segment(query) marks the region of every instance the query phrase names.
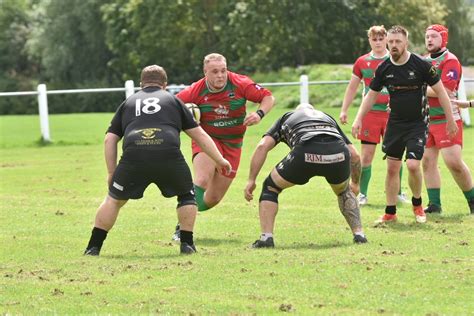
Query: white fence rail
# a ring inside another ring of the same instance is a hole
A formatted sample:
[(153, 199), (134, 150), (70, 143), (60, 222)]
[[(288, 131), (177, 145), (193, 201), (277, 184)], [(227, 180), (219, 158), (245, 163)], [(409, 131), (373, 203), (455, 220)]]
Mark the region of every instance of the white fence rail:
[[(51, 142), (48, 114), (48, 107), (47, 94), (64, 94), (87, 93), (123, 92), (125, 92), (126, 99), (141, 88), (135, 86), (133, 80), (127, 80), (123, 88), (106, 88), (84, 89), (60, 90), (47, 90), (46, 84), (39, 84), (36, 91), (8, 92), (0, 92), (0, 97), (17, 96), (26, 96), (37, 95), (38, 101), (41, 134), (44, 142)], [(260, 85), (265, 87), (290, 86), (300, 86), (300, 103), (309, 103), (309, 85), (322, 85), (345, 84), (349, 83), (349, 80), (331, 81), (310, 81), (307, 75), (300, 75), (300, 81), (296, 82), (260, 83)], [(466, 100), (466, 94), (464, 82), (474, 82), (474, 78), (461, 78), (461, 82), (459, 90), (459, 99)], [(186, 87), (186, 85), (182, 84), (180, 85), (171, 85), (167, 86), (167, 90), (175, 94)], [(467, 125), (471, 125), (468, 109), (462, 109), (461, 113), (465, 124)]]

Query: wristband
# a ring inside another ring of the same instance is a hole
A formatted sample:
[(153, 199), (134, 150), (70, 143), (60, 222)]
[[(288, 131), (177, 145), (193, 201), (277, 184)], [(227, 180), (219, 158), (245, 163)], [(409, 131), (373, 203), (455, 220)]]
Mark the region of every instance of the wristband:
[(263, 110), (259, 109), (255, 112), (260, 116), (260, 120), (261, 119), (265, 116), (265, 112)]

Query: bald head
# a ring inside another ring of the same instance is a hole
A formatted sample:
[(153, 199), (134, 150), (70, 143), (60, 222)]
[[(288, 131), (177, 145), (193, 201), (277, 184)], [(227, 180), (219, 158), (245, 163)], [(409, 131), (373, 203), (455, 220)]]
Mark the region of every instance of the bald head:
[(155, 65), (151, 65), (144, 67), (141, 73), (141, 82), (140, 84), (142, 88), (151, 87), (156, 87), (165, 88), (167, 83), (167, 76), (166, 72), (161, 66)]
[(314, 110), (314, 108), (311, 104), (307, 103), (303, 103), (299, 104), (296, 108), (296, 110)]

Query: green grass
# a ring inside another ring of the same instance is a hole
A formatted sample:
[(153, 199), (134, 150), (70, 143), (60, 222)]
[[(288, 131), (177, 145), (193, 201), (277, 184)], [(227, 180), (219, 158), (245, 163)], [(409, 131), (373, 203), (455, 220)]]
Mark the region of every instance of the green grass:
[[(198, 216), (194, 235), (199, 254), (183, 257), (178, 255), (178, 247), (169, 241), (176, 221), (175, 200), (163, 198), (156, 187), (148, 187), (143, 199), (129, 202), (123, 209), (115, 226), (109, 235), (99, 258), (82, 257), (82, 253), (90, 235), (96, 209), (106, 194), (106, 174), (101, 140), (113, 114), (52, 115), (51, 120), (53, 145), (43, 147), (34, 145), (39, 133), (37, 117), (23, 116), (0, 117), (2, 136), (0, 144), (0, 300), (0, 314), (277, 314), (285, 311), (300, 314), (452, 314), (472, 314), (474, 307), (472, 296), (474, 285), (473, 237), (474, 217), (468, 215), (466, 202), (444, 165), (440, 165), (443, 179), (442, 199), (445, 211), (442, 216), (430, 216), (427, 225), (416, 225), (408, 205), (401, 206), (399, 223), (382, 228), (373, 228), (370, 224), (381, 214), (384, 204), (383, 186), (385, 166), (379, 150), (375, 159), (369, 193), (371, 205), (361, 209), (369, 244), (353, 245), (351, 233), (338, 209), (336, 199), (329, 187), (322, 179), (312, 179), (308, 185), (289, 189), (281, 194), (275, 234), (276, 249), (272, 250), (253, 250), (248, 247), (259, 235), (257, 202), (247, 203), (243, 197), (251, 152), (263, 133), (285, 109), (277, 107), (260, 125), (249, 128), (246, 138), (241, 168), (229, 192), (219, 206)], [(464, 157), (470, 168), (474, 170), (474, 129), (466, 127)], [(270, 155), (259, 177), (259, 183), (288, 150), (280, 144)], [(183, 137), (183, 152), (190, 158), (189, 141)], [(337, 117), (338, 108), (322, 108)], [(404, 190), (408, 192), (406, 177), (403, 182)]]

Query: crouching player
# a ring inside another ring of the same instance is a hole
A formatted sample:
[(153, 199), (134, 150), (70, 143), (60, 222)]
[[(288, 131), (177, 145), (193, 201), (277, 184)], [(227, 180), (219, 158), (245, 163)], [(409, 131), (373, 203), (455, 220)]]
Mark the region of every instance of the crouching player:
[[(316, 110), (309, 104), (300, 104), (295, 111), (288, 112), (278, 119), (264, 136), (258, 145), (252, 157), (247, 185), (244, 191), (245, 198), (248, 202), (253, 199), (253, 192), (256, 187), (256, 179), (266, 159), (268, 153), (280, 142), (286, 143), (291, 149), (290, 153), (275, 167), (264, 181), (259, 201), (259, 211), (261, 231), (261, 237), (253, 243), (252, 248), (259, 248), (274, 247), (273, 233), (275, 220), (278, 210), (278, 196), (281, 191), (294, 185), (302, 185), (308, 182), (313, 176), (321, 176), (325, 178), (338, 198), (339, 208), (351, 228), (355, 244), (368, 242), (362, 230), (359, 208), (355, 194), (351, 190), (349, 185), (351, 174), (351, 162), (349, 146), (353, 146), (332, 117), (320, 111)], [(352, 170), (356, 173), (360, 175), (360, 170)]]

